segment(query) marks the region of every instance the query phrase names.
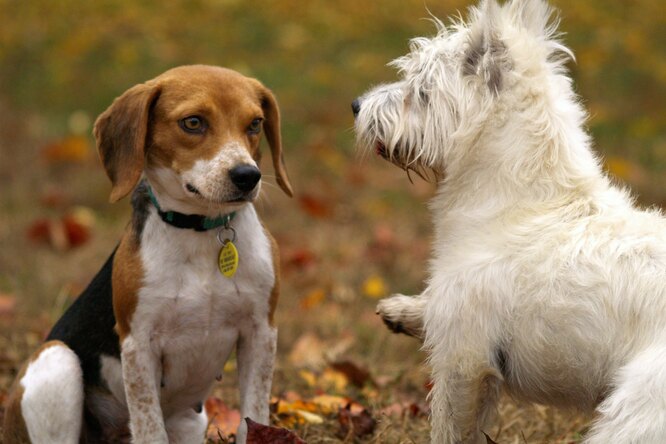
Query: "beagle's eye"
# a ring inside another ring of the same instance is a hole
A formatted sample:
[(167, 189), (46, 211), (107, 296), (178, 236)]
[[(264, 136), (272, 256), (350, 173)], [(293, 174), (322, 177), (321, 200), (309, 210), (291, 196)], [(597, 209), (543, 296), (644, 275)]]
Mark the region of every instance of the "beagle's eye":
[(206, 130), (207, 126), (206, 122), (202, 117), (198, 116), (189, 116), (179, 121), (179, 126), (185, 131), (189, 133), (196, 134), (202, 134)]
[(261, 118), (255, 118), (251, 123), (248, 128), (247, 130), (248, 134), (252, 134), (253, 135), (258, 134), (261, 130), (262, 124), (261, 126), (263, 119)]

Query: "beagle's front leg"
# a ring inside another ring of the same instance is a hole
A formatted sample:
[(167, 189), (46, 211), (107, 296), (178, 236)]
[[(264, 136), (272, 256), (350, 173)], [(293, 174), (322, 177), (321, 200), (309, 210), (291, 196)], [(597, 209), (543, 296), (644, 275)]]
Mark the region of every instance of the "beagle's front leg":
[(136, 444), (153, 443), (168, 444), (168, 439), (159, 398), (161, 364), (150, 347), (150, 338), (137, 338), (131, 334), (124, 338), (121, 344), (121, 351), (122, 373), (127, 405), (129, 412), (132, 443)]
[(256, 422), (268, 425), (269, 421), (269, 406), (277, 339), (277, 328), (271, 325), (267, 319), (260, 321), (255, 319), (247, 330), (241, 330), (238, 341), (237, 354), (240, 391), (241, 416), (242, 420), (237, 433), (237, 443), (242, 444), (246, 443), (247, 427), (244, 418), (248, 417)]

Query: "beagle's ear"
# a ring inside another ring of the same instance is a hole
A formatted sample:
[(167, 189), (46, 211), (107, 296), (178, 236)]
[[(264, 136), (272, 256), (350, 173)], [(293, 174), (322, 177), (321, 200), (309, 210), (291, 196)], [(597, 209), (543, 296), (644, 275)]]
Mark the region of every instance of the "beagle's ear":
[(274, 96), (270, 90), (262, 86), (262, 106), (264, 113), (264, 131), (272, 153), (272, 160), (276, 176), (277, 183), (289, 197), (293, 197), (293, 190), (288, 177), (283, 157), (281, 141), (280, 122), (280, 115), (278, 105)]
[(161, 90), (158, 84), (153, 82), (149, 82), (132, 87), (115, 100), (97, 119), (94, 126), (94, 133), (99, 154), (106, 172), (112, 183), (110, 202), (115, 202), (129, 194), (140, 180), (144, 167), (146, 152), (146, 147), (151, 108), (157, 99)]

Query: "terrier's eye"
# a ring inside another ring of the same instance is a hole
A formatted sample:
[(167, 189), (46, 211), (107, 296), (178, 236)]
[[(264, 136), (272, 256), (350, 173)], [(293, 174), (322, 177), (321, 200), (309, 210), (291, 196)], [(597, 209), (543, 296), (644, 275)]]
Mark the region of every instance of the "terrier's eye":
[(206, 130), (207, 126), (206, 122), (202, 117), (198, 116), (189, 116), (179, 121), (179, 126), (185, 131), (189, 133), (196, 134), (202, 134)]
[(262, 124), (261, 126), (263, 119), (261, 118), (255, 118), (251, 123), (248, 128), (247, 130), (248, 134), (254, 135), (259, 133), (261, 130)]

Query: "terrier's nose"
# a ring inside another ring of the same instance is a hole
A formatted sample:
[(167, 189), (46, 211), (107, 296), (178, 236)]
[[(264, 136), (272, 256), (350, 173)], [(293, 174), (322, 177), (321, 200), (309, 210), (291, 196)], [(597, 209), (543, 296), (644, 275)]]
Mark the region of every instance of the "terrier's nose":
[(261, 178), (261, 173), (259, 169), (253, 165), (244, 164), (235, 167), (229, 171), (229, 175), (232, 182), (239, 190), (245, 192), (252, 191)]
[(353, 113), (355, 118), (359, 113), (361, 108), (361, 103), (359, 99), (357, 98), (352, 102), (351, 107)]

